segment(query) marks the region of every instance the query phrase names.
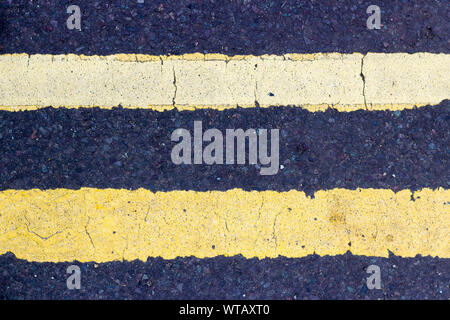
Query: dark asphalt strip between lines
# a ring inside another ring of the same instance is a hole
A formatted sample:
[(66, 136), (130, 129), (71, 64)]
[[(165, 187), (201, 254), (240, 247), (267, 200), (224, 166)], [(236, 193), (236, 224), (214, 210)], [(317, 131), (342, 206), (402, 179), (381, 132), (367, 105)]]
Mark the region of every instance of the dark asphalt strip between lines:
[[(0, 111), (0, 144), (2, 152), (0, 156), (0, 189), (50, 189), (59, 188), (78, 189), (83, 187), (137, 189), (141, 187), (152, 191), (191, 190), (201, 191), (240, 188), (247, 190), (269, 190), (284, 191), (294, 189), (304, 191), (311, 196), (317, 190), (337, 188), (386, 188), (395, 190), (449, 187), (450, 100), (445, 100), (440, 105), (400, 111), (372, 111), (338, 112), (331, 110), (313, 113), (296, 107), (278, 107), (263, 109), (203, 110), (179, 112), (175, 110), (162, 112), (116, 108), (112, 110), (49, 108), (34, 111), (16, 112)], [(248, 164), (248, 154), (245, 165), (174, 165), (171, 160), (171, 150), (177, 144), (169, 139), (176, 128), (186, 128), (193, 134), (193, 120), (202, 120), (204, 130), (215, 127), (224, 133), (227, 128), (280, 129), (280, 170), (273, 176), (261, 176), (257, 166)]]
[(73, 2), (68, 0), (58, 1), (41, 0), (37, 1), (0, 1), (0, 53), (35, 53), (105, 55), (116, 53), (142, 53), (158, 55), (192, 53), (252, 54), (256, 55), (267, 54), (332, 52), (352, 53), (357, 52), (450, 52), (448, 37), (450, 33), (448, 1), (415, 0), (411, 1), (389, 0), (377, 0), (376, 4), (381, 8), (381, 30), (368, 30), (366, 26), (367, 8), (374, 3), (364, 0), (299, 1), (295, 0), (279, 1), (192, 1), (188, 0), (150, 1), (140, 4), (135, 1), (78, 1), (81, 11), (81, 31), (67, 29), (66, 21), (70, 15), (65, 12)]
[[(450, 277), (448, 271), (450, 267), (450, 260), (428, 257), (402, 258), (392, 255), (388, 258), (356, 256), (350, 254), (320, 257), (315, 254), (304, 258), (246, 259), (240, 256), (207, 258), (203, 259), (192, 257), (165, 260), (158, 258), (149, 258), (146, 263), (141, 261), (123, 262), (118, 261), (105, 263), (38, 263), (15, 259), (13, 254), (0, 255), (0, 299), (244, 299), (280, 299), (284, 300), (319, 299), (450, 299), (449, 289)], [(367, 274), (366, 270), (369, 265), (379, 265), (381, 272), (381, 290), (369, 290), (366, 285)], [(67, 290), (66, 280), (69, 275), (65, 272), (70, 265), (78, 265), (81, 270), (81, 290)]]

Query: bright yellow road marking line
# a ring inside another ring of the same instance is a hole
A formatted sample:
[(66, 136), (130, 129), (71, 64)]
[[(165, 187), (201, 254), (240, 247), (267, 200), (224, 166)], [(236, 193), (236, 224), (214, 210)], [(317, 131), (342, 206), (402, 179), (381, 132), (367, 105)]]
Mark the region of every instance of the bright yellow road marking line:
[(434, 190), (424, 189), (414, 193), (415, 201), (410, 200), (412, 193), (407, 189), (397, 193), (383, 189), (336, 189), (325, 191), (318, 191), (313, 199), (298, 191), (281, 192), (269, 191), (260, 192), (235, 189), (223, 192), (213, 191), (206, 192), (184, 191), (160, 192), (155, 193), (142, 189), (131, 191), (120, 189), (97, 189), (83, 188), (79, 190), (60, 189), (43, 191), (38, 189), (28, 191), (8, 190), (0, 193), (0, 255), (10, 250), (19, 258), (35, 261), (93, 261), (132, 260), (158, 256), (169, 259), (181, 256), (211, 257), (221, 255), (230, 256), (241, 254), (246, 257), (302, 257), (309, 254), (330, 255), (342, 254), (349, 250), (354, 254), (372, 256), (388, 256), (388, 250), (403, 257), (413, 257), (418, 254), (450, 258), (450, 190), (440, 189)]
[(430, 104), (436, 104), (449, 97), (450, 89), (450, 54), (417, 53), (413, 54), (397, 53), (387, 54), (377, 53), (361, 54), (319, 53), (315, 54), (301, 54), (229, 57), (217, 54), (193, 54), (177, 56), (157, 56), (126, 54), (106, 56), (48, 55), (30, 55), (24, 54), (0, 55), (0, 109), (14, 111), (48, 106), (89, 107), (93, 106), (110, 107), (116, 106), (150, 108), (157, 110), (166, 110), (175, 107), (182, 110), (191, 110), (195, 107), (221, 109), (237, 107), (255, 107), (255, 100), (263, 107), (270, 106), (297, 105), (315, 112), (332, 106), (340, 111), (351, 111), (359, 109), (378, 110), (397, 110)]

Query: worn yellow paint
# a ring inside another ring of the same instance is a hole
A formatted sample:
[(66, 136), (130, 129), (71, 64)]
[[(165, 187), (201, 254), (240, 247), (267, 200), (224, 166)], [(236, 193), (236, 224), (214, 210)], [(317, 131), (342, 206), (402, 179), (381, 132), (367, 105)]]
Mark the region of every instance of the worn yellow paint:
[(241, 254), (246, 257), (302, 257), (309, 254), (328, 255), (342, 254), (350, 250), (354, 255), (387, 256), (389, 250), (398, 256), (413, 257), (418, 254), (450, 258), (450, 190), (440, 189), (435, 190), (425, 189), (413, 193), (407, 189), (397, 192), (381, 189), (336, 189), (316, 192), (313, 199), (298, 191), (281, 192), (269, 191), (246, 191), (235, 189), (222, 192), (217, 191), (201, 192), (189, 191), (153, 192), (143, 189), (136, 190), (83, 188), (79, 190), (58, 189), (54, 190), (8, 190), (0, 192), (0, 254), (11, 251), (19, 258), (35, 261), (80, 261), (145, 260), (149, 257), (160, 257), (169, 259), (181, 256), (211, 257), (221, 255), (230, 256)]
[[(373, 104), (367, 105), (343, 105), (320, 104), (316, 105), (297, 105), (294, 107), (304, 109), (311, 112), (322, 112), (328, 109), (333, 109), (342, 112), (351, 112), (359, 110), (382, 111), (382, 110), (397, 111), (418, 108), (425, 106), (425, 104), (383, 104), (377, 105)], [(170, 110), (187, 111), (192, 111), (200, 109), (213, 109), (218, 111), (237, 108), (237, 105), (150, 105), (148, 106), (124, 106), (128, 109), (147, 109), (161, 112)], [(15, 112), (22, 111), (29, 111), (41, 109), (49, 107), (54, 108), (53, 106), (25, 105), (27, 106), (4, 106), (0, 105), (0, 110)], [(93, 108), (97, 107), (101, 109), (108, 109), (119, 108), (116, 106), (101, 106), (91, 105), (89, 106), (58, 106), (55, 108), (64, 108), (68, 109), (81, 108)], [(287, 107), (283, 105), (259, 105), (260, 108), (279, 107)], [(239, 105), (240, 109), (241, 108), (255, 108), (255, 104), (251, 105)]]
[[(221, 54), (206, 54), (194, 53), (174, 56), (156, 56), (137, 54), (120, 54), (108, 56), (4, 54), (0, 56), (0, 109), (9, 111), (26, 110), (49, 106), (58, 107), (98, 107), (109, 108), (120, 105), (129, 108), (148, 108), (161, 111), (176, 108), (180, 110), (192, 110), (196, 108), (211, 108), (220, 110), (237, 107), (255, 107), (257, 102), (261, 107), (295, 105), (314, 111), (334, 108), (340, 111), (366, 110), (398, 110), (437, 103), (449, 97), (450, 87), (448, 76), (450, 69), (450, 54), (418, 53), (414, 54), (394, 53), (390, 54), (372, 53), (365, 55), (358, 53), (348, 54), (330, 53), (247, 56), (228, 56)], [(360, 77), (363, 72), (365, 81)]]
[(431, 54), (427, 53), (405, 54), (398, 54), (369, 53), (364, 57), (363, 69), (366, 76), (365, 89), (366, 101), (375, 101), (381, 104), (396, 102), (428, 102), (450, 98), (450, 54)]

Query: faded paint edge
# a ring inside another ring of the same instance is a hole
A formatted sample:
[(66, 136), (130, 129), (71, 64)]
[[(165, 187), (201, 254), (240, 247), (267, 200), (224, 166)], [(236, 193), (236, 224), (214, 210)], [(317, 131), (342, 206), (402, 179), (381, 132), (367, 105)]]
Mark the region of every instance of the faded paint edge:
[(450, 190), (440, 188), (435, 190), (425, 189), (414, 192), (403, 190), (396, 193), (387, 189), (336, 189), (316, 192), (314, 198), (307, 197), (304, 192), (292, 190), (287, 192), (230, 190), (201, 192), (189, 191), (153, 192), (143, 189), (133, 190), (83, 188), (79, 190), (58, 189), (50, 190), (8, 190), (0, 192), (0, 254), (11, 251), (20, 259), (39, 262), (88, 261), (104, 262), (118, 260), (145, 260), (149, 257), (161, 257), (165, 259), (190, 256), (205, 257), (242, 255), (247, 258), (302, 257), (315, 253), (322, 256), (343, 254), (348, 251), (356, 255), (388, 257), (389, 251), (401, 257), (432, 256), (450, 259)]
[[(341, 112), (352, 112), (360, 110), (373, 111), (398, 111), (419, 108), (429, 105), (430, 104), (373, 104), (363, 105), (365, 104), (345, 105), (320, 104), (318, 105), (288, 105), (288, 107), (294, 107), (304, 109), (310, 112), (323, 112), (329, 109)], [(134, 106), (122, 105), (120, 106), (126, 109), (145, 109), (162, 112), (171, 110), (186, 111), (192, 111), (204, 109), (209, 109), (221, 111), (225, 110), (241, 108), (255, 108), (258, 106), (254, 105), (194, 105), (162, 105)], [(68, 109), (89, 108), (111, 109), (118, 108), (118, 106), (99, 106), (95, 105), (75, 106), (4, 106), (0, 105), (0, 110), (3, 111), (15, 112), (24, 111), (32, 111), (47, 108), (64, 108)], [(283, 105), (263, 105), (259, 104), (258, 107), (264, 108), (277, 107), (287, 107)]]
[[(296, 53), (292, 53), (280, 55), (269, 54), (261, 55), (235, 55), (231, 56), (217, 53), (209, 53), (205, 54), (197, 52), (199, 53), (190, 53), (179, 55), (160, 55), (138, 54), (121, 54), (101, 55), (67, 54), (58, 54), (54, 55), (50, 54), (32, 54), (22, 53), (0, 54), (0, 57), (28, 57), (32, 56), (53, 57), (61, 57), (78, 58), (81, 60), (93, 60), (91, 59), (127, 62), (153, 62), (185, 60), (186, 61), (230, 61), (251, 60), (255, 58), (263, 60), (276, 60), (307, 61), (312, 61), (320, 59), (341, 59), (341, 55), (350, 55), (336, 52), (322, 52), (306, 54)], [(353, 54), (358, 54), (362, 56), (363, 54), (355, 51)]]

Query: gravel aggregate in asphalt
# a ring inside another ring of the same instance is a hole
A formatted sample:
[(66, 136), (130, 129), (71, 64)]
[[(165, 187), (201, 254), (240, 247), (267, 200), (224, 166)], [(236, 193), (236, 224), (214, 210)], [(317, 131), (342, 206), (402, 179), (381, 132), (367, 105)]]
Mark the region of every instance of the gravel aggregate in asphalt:
[[(429, 257), (401, 258), (391, 254), (388, 258), (356, 256), (349, 253), (343, 255), (320, 257), (314, 254), (304, 258), (292, 259), (281, 257), (273, 259), (246, 259), (240, 256), (207, 258), (201, 259), (190, 257), (165, 260), (158, 258), (151, 258), (145, 261), (99, 263), (32, 263), (17, 259), (13, 254), (0, 255), (0, 299), (240, 299), (244, 300), (261, 299), (299, 300), (306, 299), (449, 299), (450, 267), (450, 260)], [(68, 290), (66, 284), (68, 266), (75, 264), (81, 268), (81, 290)], [(371, 275), (365, 272), (370, 264), (380, 266), (381, 278), (381, 289), (367, 289), (366, 279)]]
[[(141, 187), (154, 191), (183, 190), (226, 190), (234, 188), (249, 190), (302, 190), (311, 195), (318, 190), (337, 188), (388, 188), (393, 190), (449, 187), (450, 100), (445, 100), (438, 105), (400, 111), (372, 111), (338, 112), (334, 110), (323, 112), (310, 112), (297, 107), (243, 108), (221, 111), (209, 110), (156, 112), (158, 111), (115, 108), (111, 110), (86, 108), (82, 109), (48, 108), (36, 111), (14, 112), (0, 111), (0, 189), (63, 188), (76, 189), (84, 187), (137, 189)], [(170, 141), (172, 132), (179, 128), (187, 128), (193, 136), (193, 120), (202, 120), (203, 132), (209, 128), (217, 128), (224, 134), (226, 129), (280, 129), (280, 169), (276, 175), (260, 176), (259, 165), (248, 165), (248, 153), (245, 165), (174, 165), (171, 159), (172, 148), (178, 143)]]
[(203, 1), (189, 0), (147, 1), (142, 5), (134, 1), (103, 0), (77, 2), (81, 10), (82, 31), (66, 29), (66, 21), (69, 16), (66, 12), (68, 6), (76, 3), (68, 0), (57, 1), (43, 0), (30, 1), (16, 0), (0, 2), (0, 53), (71, 53), (82, 54), (143, 53), (159, 55), (199, 52), (203, 53), (246, 54), (269, 54), (331, 52), (443, 52), (448, 53), (450, 48), (449, 36), (450, 32), (448, 1), (431, 0), (377, 0), (376, 4), (381, 8), (381, 30), (368, 30), (366, 24), (368, 16), (366, 9), (373, 1), (359, 0), (298, 1), (294, 0), (239, 0), (229, 1), (207, 0)]

